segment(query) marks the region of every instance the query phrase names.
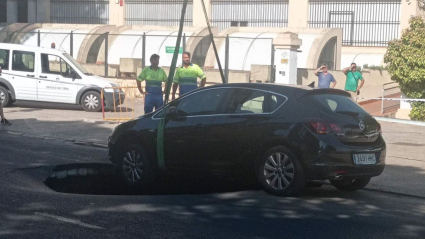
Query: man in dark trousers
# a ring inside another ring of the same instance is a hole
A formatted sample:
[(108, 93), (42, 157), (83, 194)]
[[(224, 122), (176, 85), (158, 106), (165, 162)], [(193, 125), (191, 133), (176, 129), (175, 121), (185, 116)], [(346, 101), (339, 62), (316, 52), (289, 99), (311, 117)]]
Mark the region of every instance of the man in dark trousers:
[(190, 59), (191, 55), (189, 52), (183, 52), (183, 65), (177, 69), (174, 79), (173, 89), (172, 96), (172, 100), (174, 100), (178, 85), (179, 87), (179, 94), (180, 96), (188, 92), (198, 88), (197, 81), (198, 76), (201, 80), (200, 87), (204, 87), (206, 82), (206, 77), (203, 71), (198, 65), (191, 63)]
[[(141, 94), (144, 95), (145, 93), (145, 101), (144, 110), (145, 114), (153, 112), (154, 107), (157, 111), (157, 109), (163, 106), (163, 102), (162, 83), (167, 81), (167, 76), (165, 72), (162, 68), (158, 67), (160, 58), (158, 54), (153, 54), (150, 58), (151, 66), (144, 68), (141, 73), (137, 78), (137, 86)], [(142, 90), (141, 83), (141, 82), (146, 81), (146, 93)]]

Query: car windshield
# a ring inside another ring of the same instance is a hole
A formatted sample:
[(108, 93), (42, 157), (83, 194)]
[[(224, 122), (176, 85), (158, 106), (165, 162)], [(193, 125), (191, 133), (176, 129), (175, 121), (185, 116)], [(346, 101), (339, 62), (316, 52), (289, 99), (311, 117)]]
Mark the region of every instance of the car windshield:
[(93, 75), (90, 73), (82, 66), (71, 56), (67, 53), (63, 53), (63, 56), (72, 63), (72, 65), (76, 68), (82, 73), (86, 75)]

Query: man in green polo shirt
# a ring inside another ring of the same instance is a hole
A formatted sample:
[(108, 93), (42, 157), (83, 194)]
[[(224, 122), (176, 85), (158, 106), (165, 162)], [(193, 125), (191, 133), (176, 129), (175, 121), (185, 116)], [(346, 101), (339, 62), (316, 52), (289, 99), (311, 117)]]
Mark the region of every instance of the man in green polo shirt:
[[(144, 110), (145, 114), (152, 112), (154, 108), (157, 109), (163, 106), (162, 83), (167, 81), (167, 76), (165, 72), (162, 68), (158, 67), (159, 63), (159, 55), (153, 54), (150, 58), (151, 66), (144, 68), (141, 73), (137, 78), (137, 86), (141, 94), (144, 95), (145, 93), (145, 101)], [(146, 81), (146, 93), (142, 90), (141, 83), (141, 82)]]
[[(349, 92), (353, 98), (357, 97), (357, 96), (360, 92), (360, 90), (363, 86), (365, 81), (362, 75), (358, 70), (357, 72), (357, 67), (356, 63), (352, 63), (350, 67), (347, 67), (342, 70), (345, 75), (346, 75), (346, 79), (345, 90)], [(359, 86), (358, 84), (359, 79), (361, 82)]]
[(190, 62), (191, 53), (187, 52), (183, 52), (183, 65), (177, 69), (174, 79), (173, 89), (172, 96), (172, 100), (174, 100), (178, 85), (179, 87), (179, 95), (181, 96), (186, 93), (193, 90), (198, 88), (197, 81), (198, 76), (201, 80), (200, 87), (204, 87), (206, 82), (206, 77), (203, 72), (201, 68), (197, 65)]

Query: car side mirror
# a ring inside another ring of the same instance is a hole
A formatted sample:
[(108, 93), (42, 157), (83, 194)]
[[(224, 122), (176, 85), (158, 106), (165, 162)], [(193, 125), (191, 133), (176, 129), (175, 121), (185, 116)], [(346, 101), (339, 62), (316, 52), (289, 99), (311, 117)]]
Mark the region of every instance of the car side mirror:
[(172, 106), (168, 108), (167, 112), (167, 116), (171, 118), (174, 118), (178, 116), (179, 115), (177, 107), (173, 106)]

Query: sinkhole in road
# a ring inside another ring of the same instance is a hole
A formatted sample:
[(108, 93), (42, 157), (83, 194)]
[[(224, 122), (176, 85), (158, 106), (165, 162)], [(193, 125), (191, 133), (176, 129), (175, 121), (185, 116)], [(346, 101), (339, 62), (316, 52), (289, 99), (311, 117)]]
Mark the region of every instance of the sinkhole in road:
[(191, 174), (171, 175), (162, 173), (157, 176), (155, 181), (151, 187), (142, 189), (129, 187), (120, 177), (115, 166), (111, 164), (94, 163), (80, 164), (73, 164), (59, 165), (53, 168), (49, 176), (44, 182), (47, 187), (57, 192), (75, 194), (102, 195), (169, 195), (192, 194), (204, 194), (241, 191), (254, 190), (261, 190), (261, 186), (254, 180), (248, 177), (236, 177), (228, 175), (211, 175), (203, 173), (195, 174)]

